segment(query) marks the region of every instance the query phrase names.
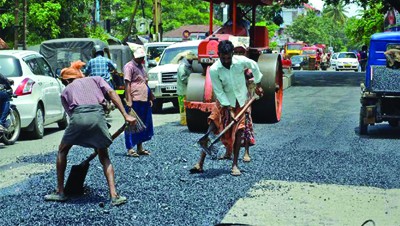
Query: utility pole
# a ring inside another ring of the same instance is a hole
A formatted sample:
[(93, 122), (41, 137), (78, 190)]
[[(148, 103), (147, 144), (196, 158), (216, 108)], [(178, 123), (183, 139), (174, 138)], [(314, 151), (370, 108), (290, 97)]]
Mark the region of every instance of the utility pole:
[(27, 13), (27, 0), (23, 0), (23, 49), (26, 50), (27, 48), (26, 42), (27, 28), (27, 21), (26, 17)]
[(18, 33), (19, 21), (18, 16), (19, 18), (19, 1), (17, 0), (15, 0), (15, 4), (14, 17), (15, 17), (14, 24), (14, 49), (18, 49)]
[(153, 21), (154, 29), (156, 37), (156, 41), (161, 41), (161, 37), (160, 33), (162, 32), (161, 29), (161, 0), (153, 0)]

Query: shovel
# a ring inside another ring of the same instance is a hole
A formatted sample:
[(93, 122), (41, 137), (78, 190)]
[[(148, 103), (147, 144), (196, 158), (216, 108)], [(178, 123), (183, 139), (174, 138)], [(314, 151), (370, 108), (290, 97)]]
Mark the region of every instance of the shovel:
[[(73, 165), (71, 168), (70, 173), (67, 180), (64, 191), (66, 195), (82, 195), (84, 192), (84, 183), (90, 164), (89, 164), (91, 160), (95, 158), (98, 154), (96, 150), (90, 155), (90, 156), (79, 164), (77, 165)], [(126, 123), (118, 129), (112, 136), (112, 140), (113, 140), (121, 134), (125, 129), (127, 125), (127, 123)]]
[[(243, 108), (234, 118), (212, 141), (208, 142), (210, 146), (206, 147), (200, 145), (204, 152), (209, 155), (213, 156), (212, 150), (213, 145), (217, 143), (222, 136), (235, 124), (236, 124), (246, 111), (257, 98), (255, 97), (257, 96), (253, 96)], [(204, 136), (197, 142), (200, 143), (200, 140), (204, 138)]]

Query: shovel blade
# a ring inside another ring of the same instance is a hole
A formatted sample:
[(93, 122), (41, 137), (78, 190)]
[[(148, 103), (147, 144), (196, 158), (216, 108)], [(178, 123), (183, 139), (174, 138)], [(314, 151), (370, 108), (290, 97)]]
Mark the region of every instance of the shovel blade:
[(83, 195), (84, 191), (84, 184), (85, 180), (89, 167), (89, 163), (82, 163), (84, 164), (74, 165), (72, 167), (65, 186), (65, 194), (68, 195), (72, 196), (77, 195)]

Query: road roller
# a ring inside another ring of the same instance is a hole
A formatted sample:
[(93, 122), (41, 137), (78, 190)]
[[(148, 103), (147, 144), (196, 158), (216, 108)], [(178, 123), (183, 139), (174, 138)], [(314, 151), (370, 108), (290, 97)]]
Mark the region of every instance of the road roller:
[[(198, 51), (198, 61), (201, 65), (203, 69), (201, 73), (192, 73), (189, 77), (185, 104), (187, 125), (190, 132), (202, 132), (206, 131), (208, 127), (207, 118), (215, 105), (215, 99), (213, 92), (209, 70), (211, 65), (218, 60), (218, 45), (221, 40), (229, 40), (245, 48), (245, 55), (258, 63), (260, 70), (263, 75), (261, 82), (262, 87), (264, 90), (264, 96), (252, 104), (252, 115), (254, 123), (276, 123), (280, 121), (282, 109), (283, 91), (283, 81), (282, 60), (280, 54), (272, 54), (269, 44), (268, 29), (264, 26), (255, 26), (256, 8), (273, 4), (271, 0), (204, 0), (210, 3), (210, 11), (209, 36), (199, 44)], [(213, 11), (214, 4), (228, 4), (231, 9), (230, 20), (217, 30), (213, 31)], [(242, 4), (247, 11), (240, 8)], [(245, 21), (250, 21), (247, 27)]]

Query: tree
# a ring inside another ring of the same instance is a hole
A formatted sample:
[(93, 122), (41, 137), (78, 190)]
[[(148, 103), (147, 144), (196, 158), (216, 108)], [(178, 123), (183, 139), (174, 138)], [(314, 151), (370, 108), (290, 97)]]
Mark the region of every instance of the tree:
[(345, 27), (345, 33), (349, 40), (349, 45), (354, 47), (359, 50), (362, 45), (368, 45), (372, 34), (383, 31), (383, 26), (384, 20), (382, 14), (378, 13), (383, 9), (383, 3), (379, 3), (375, 4), (372, 4), (369, 9), (363, 11), (361, 20), (353, 17), (349, 19)]
[[(400, 1), (398, 0), (344, 0), (342, 1), (346, 4), (353, 3), (355, 3), (361, 6), (365, 9), (369, 6), (375, 4), (381, 3), (383, 6), (382, 10), (381, 8), (381, 13), (386, 12), (390, 6), (394, 8), (398, 11), (400, 12)], [(324, 0), (327, 5), (331, 4), (335, 5), (339, 4), (342, 0)]]
[(292, 25), (287, 27), (286, 32), (289, 36), (298, 41), (303, 41), (309, 44), (321, 43), (329, 45), (333, 47), (337, 51), (341, 50), (346, 49), (347, 40), (344, 33), (343, 29), (339, 26), (332, 19), (328, 17), (323, 15), (318, 17), (314, 11), (309, 11), (306, 15), (302, 15), (295, 20)]
[(335, 5), (333, 4), (327, 5), (323, 10), (324, 16), (325, 16), (339, 23), (340, 24), (344, 24), (347, 18), (348, 17), (344, 14), (348, 12), (344, 9), (345, 7), (344, 2), (339, 2), (339, 3)]

